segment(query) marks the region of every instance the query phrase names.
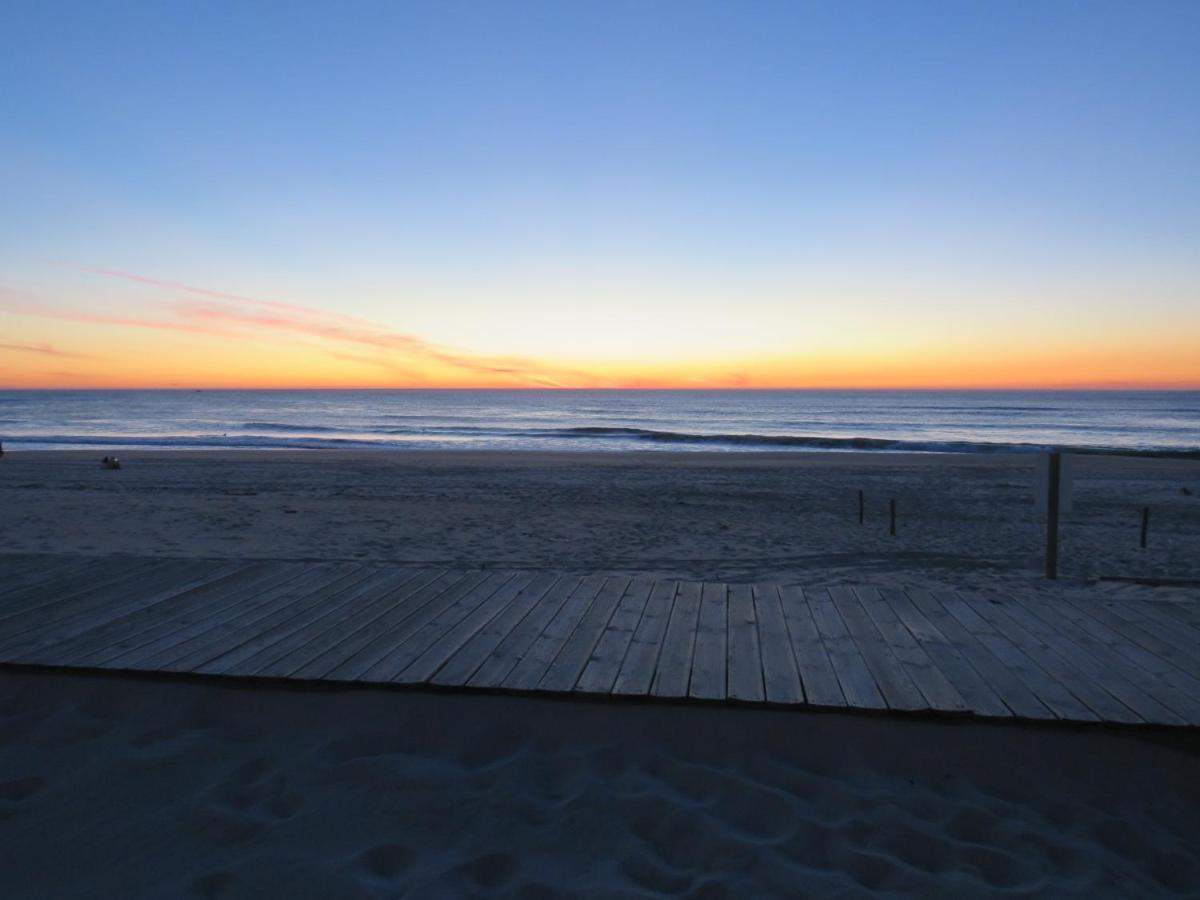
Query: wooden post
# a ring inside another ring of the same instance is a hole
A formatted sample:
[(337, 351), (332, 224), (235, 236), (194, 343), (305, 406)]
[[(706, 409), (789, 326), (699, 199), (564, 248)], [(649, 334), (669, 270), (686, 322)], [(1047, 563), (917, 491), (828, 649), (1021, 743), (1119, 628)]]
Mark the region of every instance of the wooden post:
[(864, 522), (864, 492), (860, 489), (858, 492), (858, 521), (861, 526)]
[(1056, 579), (1058, 564), (1058, 537), (1061, 461), (1061, 454), (1053, 451), (1049, 456), (1047, 487), (1047, 511), (1045, 565), (1045, 578)]
[(1140, 539), (1140, 548), (1145, 549), (1147, 545), (1147, 538), (1149, 514), (1149, 507), (1144, 507), (1142, 511)]
[(889, 504), (890, 510), (890, 522), (889, 529), (892, 536), (896, 535), (896, 499), (891, 499)]

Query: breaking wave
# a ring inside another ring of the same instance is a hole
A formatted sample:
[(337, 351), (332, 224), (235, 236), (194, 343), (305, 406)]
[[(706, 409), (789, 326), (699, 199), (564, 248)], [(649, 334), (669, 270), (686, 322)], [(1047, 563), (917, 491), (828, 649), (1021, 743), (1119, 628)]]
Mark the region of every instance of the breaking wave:
[(345, 429), (266, 423), (246, 423), (243, 428), (272, 433), (256, 434), (130, 435), (67, 434), (5, 437), (10, 446), (148, 448), (181, 449), (435, 449), (449, 446), (512, 449), (628, 449), (632, 447), (689, 450), (771, 450), (853, 452), (977, 453), (1038, 453), (1060, 448), (1079, 453), (1118, 453), (1126, 455), (1200, 458), (1200, 450), (1165, 447), (1117, 447), (1098, 445), (1075, 445), (1057, 448), (1047, 444), (901, 439), (743, 433), (696, 433), (622, 427), (588, 426), (548, 429), (500, 429), (468, 426), (413, 429), (382, 429), (370, 434)]

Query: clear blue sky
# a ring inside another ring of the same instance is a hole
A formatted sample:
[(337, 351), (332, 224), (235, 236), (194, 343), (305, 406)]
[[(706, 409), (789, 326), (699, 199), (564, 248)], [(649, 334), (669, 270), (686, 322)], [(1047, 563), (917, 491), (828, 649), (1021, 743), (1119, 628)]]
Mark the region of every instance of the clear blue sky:
[[(998, 354), (1002, 337), (1021, 351), (1047, 313), (1062, 319), (1075, 340), (1101, 347), (1121, 333), (1148, 343), (1200, 326), (1200, 9), (1198, 2), (478, 3), (6, 3), (0, 13), (0, 287), (9, 293), (0, 333), (12, 345), (75, 348), (85, 335), (67, 314), (40, 321), (29, 309), (41, 301), (74, 312), (98, 303), (134, 318), (160, 314), (176, 294), (74, 268), (93, 266), (344, 315), (467, 354), (652, 371), (651, 357), (690, 371), (728, 348), (730, 373), (758, 353), (779, 368), (858, 328), (872, 347), (894, 340), (916, 352), (947, 352), (956, 335)], [(113, 324), (94, 324), (97, 342), (120, 346)], [(6, 367), (32, 372), (24, 356)]]

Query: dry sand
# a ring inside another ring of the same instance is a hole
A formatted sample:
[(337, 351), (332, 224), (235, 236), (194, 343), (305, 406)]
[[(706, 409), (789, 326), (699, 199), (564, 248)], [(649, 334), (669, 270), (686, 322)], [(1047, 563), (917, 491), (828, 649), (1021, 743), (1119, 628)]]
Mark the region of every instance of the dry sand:
[[(250, 897), (853, 896), (875, 892), (928, 896), (1151, 896), (1200, 894), (1200, 776), (1195, 735), (1148, 735), (824, 714), (355, 690), (317, 692), (0, 670), (0, 895), (7, 897)], [(1033, 510), (1034, 465), (1030, 458), (811, 454), (205, 453), (126, 453), (121, 471), (103, 471), (95, 453), (8, 453), (0, 463), (0, 552), (367, 560), (654, 574), (705, 579), (933, 584), (1001, 591), (1118, 591), (1156, 599), (1166, 590), (1091, 580), (1098, 575), (1200, 576), (1200, 463), (1153, 460), (1083, 460), (1063, 534), (1064, 579), (1051, 586), (1040, 578), (1042, 527)], [(1137, 549), (1138, 511), (1153, 506), (1150, 549)], [(887, 535), (886, 507), (898, 498), (899, 535)], [(858, 489), (867, 491), (867, 523), (857, 524)]]
[[(881, 580), (971, 587), (1040, 589), (1044, 527), (1034, 508), (1035, 460), (1029, 456), (866, 454), (395, 452), (134, 452), (124, 454), (121, 471), (103, 470), (96, 452), (17, 452), (0, 460), (0, 551), (185, 556), (363, 560), (617, 573), (643, 572), (683, 578), (821, 583)], [(1200, 461), (1078, 457), (1074, 511), (1062, 522), (1062, 571), (1073, 584), (1102, 575), (1200, 577)], [(1141, 507), (1152, 506), (1150, 547), (1138, 549)], [(888, 535), (888, 500), (897, 499), (898, 534)], [(857, 493), (866, 494), (866, 523), (859, 526)]]
[(0, 678), (0, 880), (9, 898), (274, 897), (650, 897), (855, 896), (870, 892), (927, 896), (1195, 896), (1200, 889), (1200, 798), (1195, 735), (1155, 740), (1133, 735), (823, 714), (379, 691), (276, 691), (204, 683), (9, 673)]

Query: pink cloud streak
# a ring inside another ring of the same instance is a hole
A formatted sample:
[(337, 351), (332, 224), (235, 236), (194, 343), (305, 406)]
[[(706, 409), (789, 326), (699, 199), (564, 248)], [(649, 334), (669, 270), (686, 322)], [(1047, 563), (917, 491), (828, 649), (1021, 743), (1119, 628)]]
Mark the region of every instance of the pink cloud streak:
[(312, 338), (344, 345), (370, 348), (381, 354), (376, 363), (400, 371), (404, 368), (389, 356), (396, 354), (432, 361), (467, 372), (511, 378), (527, 384), (555, 388), (566, 384), (595, 385), (598, 379), (586, 373), (549, 367), (522, 358), (475, 355), (449, 349), (413, 335), (400, 332), (367, 320), (294, 304), (272, 301), (99, 267), (75, 266), (79, 271), (203, 298), (199, 300), (175, 300), (165, 305), (170, 318), (111, 315), (56, 307), (39, 298), (0, 289), (0, 306), (22, 314), (76, 322), (154, 329), (246, 339), (261, 331)]
[(61, 350), (49, 344), (29, 344), (6, 342), (0, 342), (0, 353), (4, 351), (26, 353), (50, 356), (58, 358), (73, 358), (77, 359), (92, 358), (90, 355)]

